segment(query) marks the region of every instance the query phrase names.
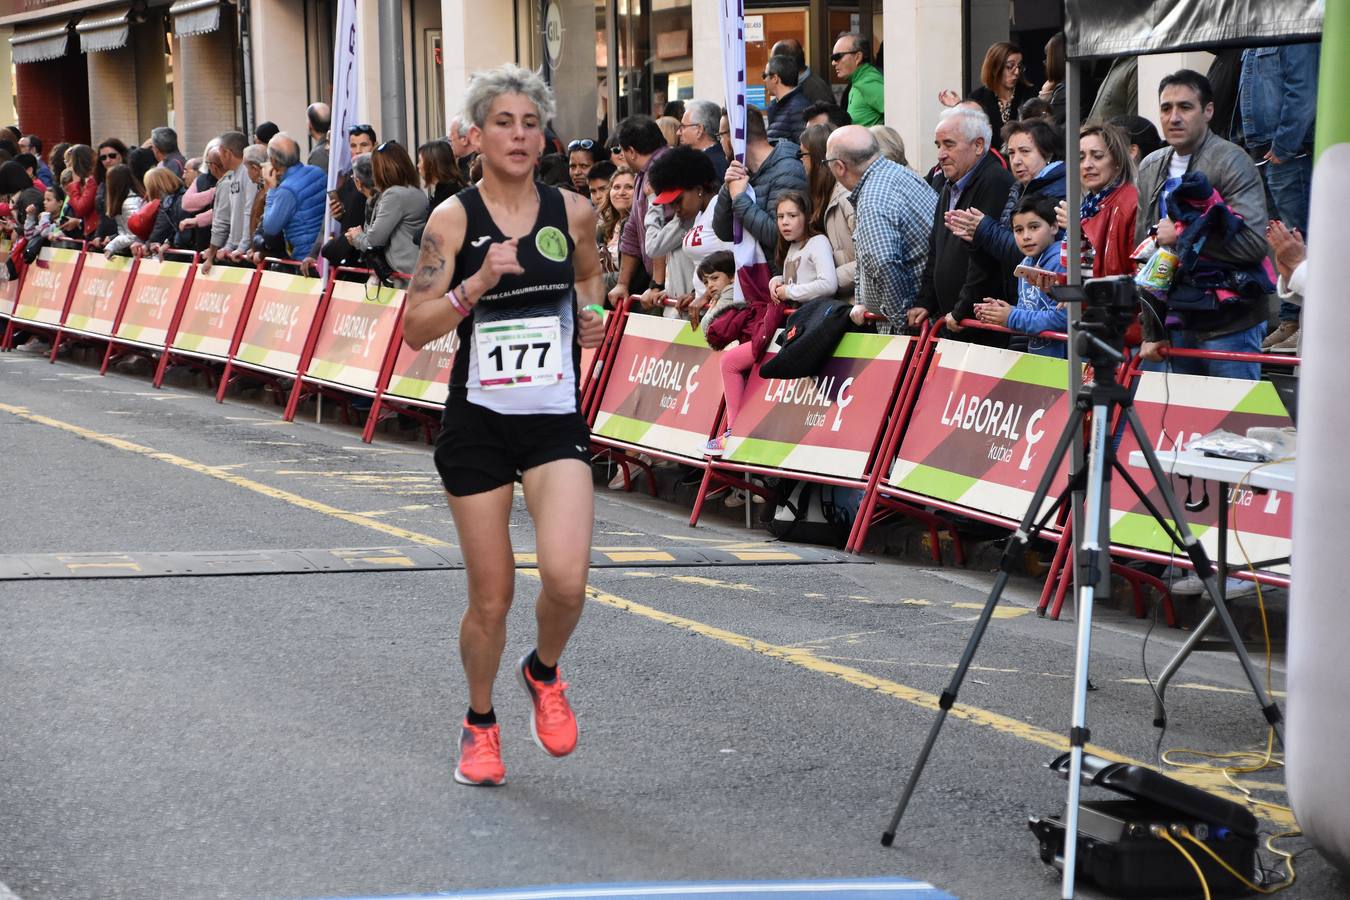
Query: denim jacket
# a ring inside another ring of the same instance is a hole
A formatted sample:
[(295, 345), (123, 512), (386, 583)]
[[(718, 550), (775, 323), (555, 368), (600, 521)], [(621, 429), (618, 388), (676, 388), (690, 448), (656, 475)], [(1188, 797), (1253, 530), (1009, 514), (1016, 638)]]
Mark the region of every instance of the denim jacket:
[(1269, 147), (1280, 160), (1288, 160), (1313, 143), (1317, 95), (1320, 42), (1249, 49), (1243, 52), (1239, 96), (1243, 141), (1249, 152)]

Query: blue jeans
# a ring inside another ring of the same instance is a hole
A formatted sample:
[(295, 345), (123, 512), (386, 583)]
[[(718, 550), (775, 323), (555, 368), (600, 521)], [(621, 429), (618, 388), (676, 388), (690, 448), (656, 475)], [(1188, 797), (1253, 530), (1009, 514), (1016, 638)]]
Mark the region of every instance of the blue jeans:
[[(1170, 364), (1170, 371), (1178, 374), (1199, 375), (1249, 380), (1260, 380), (1260, 363), (1173, 357), (1162, 363), (1143, 362), (1140, 367), (1142, 371), (1166, 372)], [(1216, 351), (1259, 353), (1261, 342), (1269, 329), (1265, 322), (1261, 322), (1246, 330), (1204, 341), (1197, 341), (1194, 332), (1182, 331), (1171, 331), (1169, 340), (1174, 349), (1194, 349)]]
[[(1268, 204), (1272, 218), (1278, 218), (1291, 230), (1296, 228), (1306, 236), (1311, 184), (1312, 162), (1311, 154), (1285, 161), (1279, 165), (1268, 162), (1261, 166), (1268, 195)], [(1285, 300), (1280, 304), (1279, 317), (1280, 322), (1295, 322), (1299, 320), (1300, 307)]]

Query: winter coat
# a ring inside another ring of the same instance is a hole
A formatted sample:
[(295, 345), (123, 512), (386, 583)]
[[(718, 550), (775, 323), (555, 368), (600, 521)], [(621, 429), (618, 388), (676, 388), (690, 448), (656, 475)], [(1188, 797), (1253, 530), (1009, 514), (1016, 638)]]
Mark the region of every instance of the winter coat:
[[(957, 321), (974, 317), (974, 305), (988, 297), (1001, 297), (1006, 290), (1003, 266), (999, 260), (953, 234), (944, 224), (944, 215), (950, 205), (955, 182), (947, 182), (936, 204), (928, 252), (916, 305), (925, 308), (934, 322), (950, 313)], [(955, 209), (980, 209), (987, 217), (1000, 215), (1014, 179), (991, 153), (986, 153), (973, 170), (956, 204)], [(1005, 335), (969, 328), (951, 336), (977, 343), (1004, 344)]]
[[(269, 192), (262, 227), (264, 243), (272, 243), (277, 236), (284, 236), (291, 258), (302, 258), (312, 247), (322, 227), (326, 206), (325, 185), (326, 177), (323, 170), (315, 166), (301, 164), (286, 170), (276, 188)], [(425, 210), (425, 199), (421, 202)]]
[(728, 243), (733, 242), (734, 220), (739, 219), (743, 227), (757, 242), (767, 257), (773, 258), (779, 238), (775, 212), (779, 196), (787, 190), (808, 191), (804, 168), (797, 156), (800, 147), (792, 141), (781, 140), (773, 144), (772, 152), (748, 179), (755, 196), (751, 199), (748, 192), (744, 192), (733, 201), (728, 186), (721, 189), (714, 219), (714, 226), (717, 236)]
[(720, 292), (715, 304), (702, 316), (700, 327), (709, 345), (715, 350), (720, 350), (740, 339), (744, 326), (751, 316), (749, 308), (745, 301), (735, 299), (734, 285), (729, 285)]
[(173, 193), (165, 195), (159, 202), (158, 213), (148, 239), (150, 244), (165, 244), (173, 246), (178, 233), (178, 225), (186, 215), (182, 202), (185, 192), (181, 189)]
[[(1064, 342), (1038, 337), (1039, 333), (1048, 331), (1067, 332), (1067, 313), (1058, 308), (1058, 304), (1037, 287), (1024, 279), (1018, 279), (1017, 305), (1010, 311), (1007, 321), (1007, 328), (1029, 335), (1028, 350), (1033, 354), (1066, 358), (1067, 348)], [(1037, 258), (1023, 257), (1020, 264), (1055, 272), (1063, 272), (1060, 256), (1062, 246), (1060, 242), (1052, 242)]]
[(139, 209), (129, 217), (128, 222), (129, 229), (139, 241), (146, 242), (152, 233), (161, 205), (161, 198), (153, 201), (143, 203)]
[(137, 241), (136, 235), (131, 231), (129, 220), (144, 205), (142, 198), (133, 193), (128, 195), (124, 200), (119, 214), (111, 218), (117, 230), (116, 236), (111, 239), (105, 248), (105, 255), (111, 256), (124, 251)]
[(799, 141), (805, 126), (804, 113), (810, 102), (799, 85), (793, 87), (791, 91), (770, 105), (767, 115), (767, 135), (770, 140), (787, 140), (795, 143)]
[(869, 127), (883, 122), (885, 110), (884, 87), (884, 79), (880, 70), (870, 63), (862, 62), (850, 77), (847, 98), (847, 111), (853, 124)]
[(824, 219), (825, 232), (832, 248), (838, 286), (835, 296), (840, 299), (853, 300), (856, 277), (857, 259), (854, 238), (856, 227), (856, 214), (850, 196), (850, 192), (837, 182), (828, 204)]
[(100, 186), (93, 176), (80, 180), (78, 179), (69, 183), (67, 193), (72, 218), (81, 218), (85, 237), (91, 237), (96, 233), (100, 217), (100, 212), (97, 206), (97, 196)]
[(426, 193), (419, 188), (406, 186), (393, 186), (380, 193), (370, 224), (354, 238), (352, 244), (359, 252), (381, 250), (390, 266), (397, 272), (411, 273), (415, 270), (420, 250), (413, 238), (425, 225), (428, 217)]
[(1062, 161), (1052, 161), (1026, 185), (1014, 180), (999, 220), (986, 216), (980, 223), (974, 235), (973, 244), (1000, 261), (1010, 270), (1021, 263), (1023, 255), (1018, 248), (1011, 227), (1012, 212), (1024, 197), (1039, 194), (1060, 201), (1066, 197), (1066, 168)]
[(1093, 277), (1134, 274), (1136, 268), (1132, 256), (1136, 244), (1134, 240), (1139, 194), (1137, 188), (1131, 184), (1121, 184), (1101, 204), (1096, 215), (1081, 223), (1082, 235), (1094, 250)]

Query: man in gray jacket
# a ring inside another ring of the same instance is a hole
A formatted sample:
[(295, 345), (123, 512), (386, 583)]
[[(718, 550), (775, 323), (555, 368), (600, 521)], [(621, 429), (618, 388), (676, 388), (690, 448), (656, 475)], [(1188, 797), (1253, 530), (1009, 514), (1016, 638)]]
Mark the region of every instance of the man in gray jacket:
[(207, 250), (203, 271), (208, 273), (211, 263), (216, 259), (241, 261), (248, 251), (252, 237), (248, 228), (252, 207), (258, 188), (249, 175), (243, 155), (249, 143), (248, 137), (239, 131), (227, 131), (218, 138), (217, 151), (221, 165), (228, 174), (217, 183), (211, 232), (210, 245)]
[[(774, 261), (779, 236), (776, 218), (776, 208), (780, 194), (793, 190), (804, 192), (808, 191), (804, 167), (798, 156), (800, 147), (789, 140), (768, 141), (763, 115), (756, 108), (748, 107), (746, 124), (747, 138), (745, 163), (733, 160), (726, 170), (724, 187), (720, 191), (714, 216), (714, 231), (721, 240), (731, 243), (734, 239), (734, 222), (739, 221), (744, 229), (756, 240), (777, 275), (779, 271)], [(746, 190), (747, 186), (753, 187), (753, 201)]]
[[(1243, 218), (1245, 226), (1228, 241), (1208, 240), (1203, 249), (1206, 256), (1239, 266), (1259, 264), (1269, 251), (1265, 236), (1267, 221), (1264, 186), (1253, 162), (1242, 149), (1213, 133), (1208, 127), (1214, 111), (1212, 89), (1206, 77), (1187, 69), (1166, 76), (1159, 85), (1160, 117), (1167, 146), (1150, 154), (1141, 164), (1138, 184), (1140, 209), (1136, 224), (1136, 241), (1141, 242), (1152, 232), (1162, 247), (1175, 246), (1179, 232), (1166, 216), (1165, 195), (1188, 172), (1202, 172), (1228, 207)], [(1144, 340), (1140, 351), (1145, 360), (1162, 363), (1161, 349), (1169, 347), (1258, 353), (1267, 328), (1268, 312), (1266, 301), (1223, 302), (1211, 311), (1175, 311), (1170, 317), (1165, 304), (1147, 304), (1140, 318)], [(1174, 372), (1256, 380), (1260, 377), (1260, 364), (1178, 358), (1168, 361)]]

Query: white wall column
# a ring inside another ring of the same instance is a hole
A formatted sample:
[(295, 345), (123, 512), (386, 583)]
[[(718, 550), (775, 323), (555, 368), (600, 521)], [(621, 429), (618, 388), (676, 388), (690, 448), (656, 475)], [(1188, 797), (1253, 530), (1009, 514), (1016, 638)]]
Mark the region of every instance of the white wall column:
[(257, 122), (271, 121), (306, 148), (307, 125), (305, 111), (310, 101), (306, 95), (306, 72), (304, 18), (302, 5), (284, 0), (262, 0), (252, 7), (252, 56)]
[(926, 172), (936, 161), (933, 134), (942, 108), (937, 99), (940, 90), (949, 88), (961, 92), (961, 0), (887, 0), (884, 10), (884, 33), (888, 71), (885, 81), (886, 123), (901, 134), (910, 163), (919, 172)]
[(723, 64), (719, 10), (717, 0), (692, 0), (694, 95), (696, 99), (708, 100), (725, 107)]
[(460, 113), (469, 78), (473, 72), (516, 60), (515, 20), (514, 5), (508, 0), (441, 0), (444, 73), (445, 80), (446, 122)]
[[(9, 40), (13, 33), (13, 28), (0, 28), (0, 120), (7, 122), (17, 122), (17, 114), (14, 103), (15, 86), (13, 76), (14, 71), (13, 67), (11, 47)], [(46, 136), (39, 135), (46, 141)]]

